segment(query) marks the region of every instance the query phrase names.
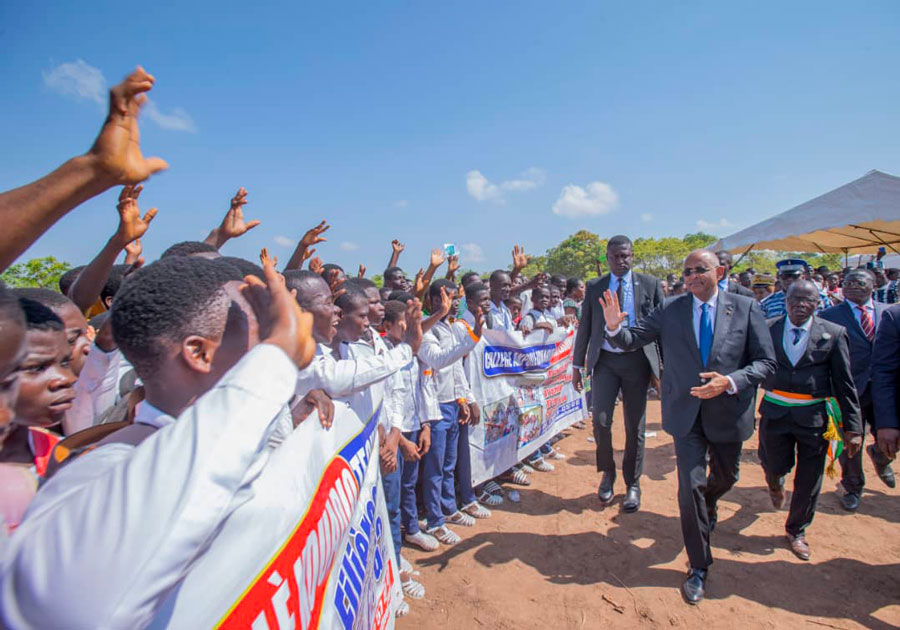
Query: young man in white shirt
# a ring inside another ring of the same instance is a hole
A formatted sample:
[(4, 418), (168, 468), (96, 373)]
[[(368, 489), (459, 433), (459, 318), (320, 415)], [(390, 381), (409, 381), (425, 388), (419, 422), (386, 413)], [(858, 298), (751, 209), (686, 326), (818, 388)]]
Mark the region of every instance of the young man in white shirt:
[[(431, 433), (432, 445), (424, 460), (422, 488), (429, 534), (446, 544), (455, 544), (461, 540), (458, 535), (447, 527), (446, 522), (468, 526), (474, 525), (474, 518), (487, 518), (491, 513), (478, 503), (472, 487), (468, 448), (468, 422), (479, 422), (480, 410), (475, 402), (462, 365), (462, 357), (473, 349), (481, 335), (483, 320), (478, 313), (474, 329), (459, 320), (450, 325), (446, 315), (424, 335), (418, 357), (422, 364), (432, 371), (442, 419), (432, 425)], [(454, 284), (446, 280), (437, 280), (430, 285), (429, 292), (432, 303), (438, 303), (443, 294), (452, 295), (450, 312), (457, 312), (459, 298)], [(458, 482), (463, 508), (456, 506), (456, 482)]]
[[(111, 313), (116, 341), (143, 381), (146, 398), (136, 409), (135, 422), (60, 469), (40, 490), (22, 524), (7, 545), (0, 582), (2, 625), (9, 627), (144, 627), (153, 620), (168, 595), (175, 589), (231, 513), (253, 496), (249, 486), (263, 468), (268, 452), (268, 439), (294, 393), (297, 367), (306, 366), (313, 357), (312, 318), (298, 309), (267, 256), (264, 265), (267, 284), (251, 278), (251, 287), (233, 279), (234, 270), (201, 258), (171, 257), (136, 272), (118, 294)], [(258, 331), (269, 330), (261, 344)], [(65, 561), (60, 561), (57, 550), (65, 550)]]

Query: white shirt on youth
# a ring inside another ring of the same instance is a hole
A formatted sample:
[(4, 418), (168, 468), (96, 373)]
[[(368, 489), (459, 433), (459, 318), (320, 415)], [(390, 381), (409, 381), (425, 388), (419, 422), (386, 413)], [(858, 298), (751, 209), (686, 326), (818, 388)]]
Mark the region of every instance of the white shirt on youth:
[(373, 355), (358, 357), (354, 360), (343, 360), (334, 354), (330, 348), (320, 343), (317, 346), (316, 355), (310, 365), (298, 372), (296, 394), (301, 396), (313, 389), (323, 389), (332, 398), (349, 396), (355, 391), (387, 378), (409, 362), (413, 356), (410, 346), (404, 343), (378, 356)]
[(63, 427), (66, 435), (91, 427), (97, 419), (108, 409), (116, 404), (118, 396), (118, 386), (121, 374), (120, 368), (123, 358), (120, 350), (116, 349), (107, 353), (92, 342), (81, 372), (74, 386), (75, 397), (71, 408), (66, 412)]
[(477, 339), (471, 329), (463, 321), (456, 321), (451, 325), (444, 321), (438, 321), (423, 337), (422, 343), (417, 355), (421, 363), (432, 371), (435, 387), (435, 394), (439, 403), (452, 402), (462, 398), (469, 400), (474, 400), (464, 369), (462, 358), (476, 346)]
[(250, 485), (262, 469), (268, 456), (267, 439), (295, 388), (297, 369), (285, 353), (271, 344), (260, 344), (243, 357), (213, 388), (182, 413), (177, 420), (144, 402), (136, 410), (136, 421), (160, 428), (137, 446), (120, 443), (104, 444), (63, 467), (36, 495), (21, 525), (9, 540), (2, 561), (0, 584), (0, 613), (3, 627), (30, 628), (138, 628), (147, 626), (231, 513), (253, 496)]
[[(809, 333), (812, 323), (812, 316), (802, 325), (798, 327), (791, 322), (789, 317), (785, 316), (784, 327), (782, 342), (782, 346), (786, 354), (792, 365), (796, 365), (805, 352), (809, 341)], [(795, 335), (794, 330), (800, 330), (800, 336), (796, 344), (794, 342)]]
[(550, 323), (556, 329), (556, 321), (553, 316), (549, 311), (540, 311), (533, 309), (524, 316), (520, 322), (520, 330), (523, 332), (530, 333), (534, 328), (537, 323), (543, 322)]
[(492, 322), (492, 329), (497, 330), (506, 330), (511, 331), (515, 330), (511, 313), (507, 306), (503, 302), (498, 306), (491, 301), (490, 304), (490, 310)]

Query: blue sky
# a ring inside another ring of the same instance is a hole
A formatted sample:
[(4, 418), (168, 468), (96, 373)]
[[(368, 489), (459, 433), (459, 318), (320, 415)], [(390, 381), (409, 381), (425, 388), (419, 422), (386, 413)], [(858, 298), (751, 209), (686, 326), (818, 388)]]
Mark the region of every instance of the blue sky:
[[(222, 251), (251, 258), (265, 245), (284, 259), (305, 230), (324, 218), (333, 225), (319, 251), (326, 261), (379, 274), (387, 261), (392, 237), (408, 244), (400, 263), (411, 272), (425, 264), (429, 248), (452, 241), (463, 249), (462, 266), (485, 270), (507, 264), (514, 242), (537, 254), (579, 229), (642, 236), (682, 235), (702, 227), (723, 236), (845, 183), (874, 168), (900, 174), (900, 4), (893, 2), (708, 2), (398, 2), (292, 3), (270, 8), (230, 2), (129, 5), (97, 3), (0, 3), (0, 86), (0, 190), (33, 180), (90, 145), (104, 115), (98, 85), (117, 82), (139, 63), (156, 76), (153, 116), (141, 117), (144, 153), (164, 157), (172, 168), (145, 184), (141, 207), (157, 206), (160, 213), (143, 243), (150, 260), (175, 240), (200, 239), (218, 222), (239, 185), (250, 191), (246, 216), (263, 224)], [(53, 255), (73, 263), (87, 262), (117, 227), (115, 190), (79, 207), (35, 244), (24, 257)]]

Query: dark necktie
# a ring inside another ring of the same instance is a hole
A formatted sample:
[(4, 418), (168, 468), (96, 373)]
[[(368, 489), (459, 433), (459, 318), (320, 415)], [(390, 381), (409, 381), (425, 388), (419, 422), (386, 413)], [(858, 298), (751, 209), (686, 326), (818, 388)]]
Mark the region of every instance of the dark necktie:
[[(616, 291), (620, 312), (626, 313), (625, 305), (624, 290), (625, 276), (618, 278), (618, 283)], [(625, 325), (630, 325), (630, 321), (626, 317)]]
[(793, 343), (794, 346), (798, 345), (804, 331), (800, 328), (793, 328), (792, 331), (794, 336)]
[(875, 331), (874, 327), (874, 323), (871, 316), (866, 307), (862, 305), (858, 305), (857, 308), (860, 313), (860, 323), (863, 331), (867, 338), (871, 341), (873, 340)]
[(699, 332), (699, 349), (703, 366), (707, 365), (711, 349), (713, 334), (712, 322), (709, 311), (709, 304), (703, 303), (701, 307), (702, 311)]

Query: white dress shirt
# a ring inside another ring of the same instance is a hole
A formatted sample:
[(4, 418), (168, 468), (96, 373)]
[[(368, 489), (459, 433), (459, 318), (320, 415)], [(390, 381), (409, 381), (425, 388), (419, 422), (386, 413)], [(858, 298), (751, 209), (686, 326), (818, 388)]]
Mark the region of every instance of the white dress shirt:
[(456, 321), (451, 325), (444, 321), (439, 321), (425, 334), (417, 355), (422, 365), (432, 370), (438, 403), (452, 402), (462, 398), (470, 401), (474, 399), (465, 373), (462, 357), (474, 348), (478, 340), (470, 328), (463, 321)]
[(82, 370), (74, 387), (75, 396), (72, 407), (66, 412), (62, 430), (66, 436), (94, 425), (94, 421), (117, 402), (119, 379), (121, 375), (120, 366), (123, 361), (121, 351), (117, 349), (107, 353), (93, 343), (85, 360)]
[(383, 354), (357, 357), (353, 360), (344, 360), (335, 356), (330, 348), (318, 343), (316, 355), (311, 363), (298, 373), (296, 394), (302, 396), (312, 389), (322, 389), (333, 398), (350, 396), (353, 392), (385, 379), (409, 362), (413, 356), (410, 346), (406, 344), (401, 344)]
[[(798, 327), (793, 324), (788, 317), (785, 317), (782, 345), (785, 352), (792, 365), (796, 365), (805, 352), (809, 341), (809, 333), (812, 323), (812, 316), (802, 325)], [(794, 330), (801, 330), (798, 342), (794, 345)]]
[(490, 308), (492, 329), (501, 329), (511, 331), (515, 330), (511, 313), (507, 306), (503, 302), (498, 306), (491, 301)]
[(149, 624), (168, 595), (175, 589), (215, 536), (229, 515), (252, 496), (250, 485), (266, 462), (268, 434), (295, 390), (297, 369), (287, 355), (273, 344), (260, 344), (243, 357), (215, 386), (181, 414), (177, 420), (144, 403), (137, 408), (136, 420), (160, 428), (137, 446), (114, 442), (98, 447), (65, 466), (42, 487), (30, 505), (24, 521), (9, 540), (2, 561), (0, 584), (0, 626), (16, 628), (142, 628)]

